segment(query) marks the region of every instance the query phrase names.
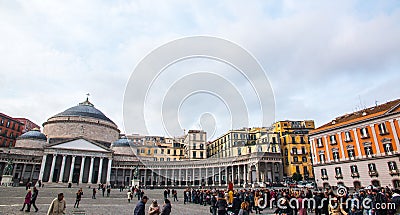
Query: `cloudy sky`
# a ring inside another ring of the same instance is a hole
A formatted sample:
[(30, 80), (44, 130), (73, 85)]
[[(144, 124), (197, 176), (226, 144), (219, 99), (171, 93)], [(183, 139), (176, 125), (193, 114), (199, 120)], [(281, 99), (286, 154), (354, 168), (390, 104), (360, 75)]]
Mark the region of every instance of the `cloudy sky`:
[[(27, 117), (40, 125), (53, 115), (79, 103), (86, 98), (85, 94), (89, 92), (91, 101), (126, 133), (141, 132), (144, 128), (124, 128), (123, 108), (125, 89), (135, 67), (145, 56), (158, 47), (173, 40), (187, 36), (206, 35), (222, 38), (236, 43), (254, 55), (264, 69), (273, 90), (275, 101), (275, 120), (315, 119), (317, 127), (337, 116), (353, 111), (363, 106), (369, 106), (399, 98), (400, 92), (400, 1), (394, 1), (230, 1), (147, 1), (58, 1), (0, 1), (0, 69), (1, 77), (0, 112), (16, 117)], [(201, 123), (221, 125), (229, 118), (229, 111), (214, 97), (194, 95), (181, 104), (183, 109), (178, 115), (182, 128), (198, 128)], [(167, 69), (174, 74), (181, 74), (180, 79), (187, 73), (207, 69), (225, 72), (230, 69), (213, 62), (204, 63), (200, 60), (191, 64), (185, 63)], [(165, 75), (164, 79), (155, 81), (157, 91), (152, 94), (165, 94), (165, 83), (171, 83), (171, 76)], [(152, 126), (151, 133), (164, 134), (159, 119), (149, 117), (149, 122)], [(145, 116), (158, 115), (159, 109), (149, 107)], [(233, 88), (246, 96), (246, 86), (240, 84)], [(198, 79), (203, 86), (217, 80), (210, 76), (210, 80)], [(249, 102), (245, 104), (250, 115), (257, 111)], [(162, 108), (167, 112), (176, 112), (176, 104)], [(249, 126), (257, 125), (257, 120), (250, 120)], [(240, 83), (234, 75), (229, 79)], [(220, 129), (216, 135), (224, 131)]]

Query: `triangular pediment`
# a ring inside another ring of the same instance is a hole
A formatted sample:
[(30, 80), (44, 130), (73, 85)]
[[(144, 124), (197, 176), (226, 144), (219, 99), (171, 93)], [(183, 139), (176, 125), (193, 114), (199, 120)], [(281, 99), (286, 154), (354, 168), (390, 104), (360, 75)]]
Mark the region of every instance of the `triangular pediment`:
[(67, 142), (58, 143), (48, 146), (48, 148), (66, 149), (75, 150), (91, 151), (104, 152), (110, 152), (110, 150), (103, 147), (98, 144), (94, 143), (84, 139), (74, 139), (76, 140), (65, 141)]

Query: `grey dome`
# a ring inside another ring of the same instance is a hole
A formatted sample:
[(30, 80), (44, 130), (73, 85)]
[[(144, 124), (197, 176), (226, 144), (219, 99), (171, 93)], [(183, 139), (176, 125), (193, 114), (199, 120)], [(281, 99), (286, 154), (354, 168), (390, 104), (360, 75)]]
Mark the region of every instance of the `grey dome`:
[(121, 138), (114, 142), (112, 144), (113, 147), (117, 147), (130, 146), (130, 140), (126, 138), (122, 137), (124, 138)]
[(52, 117), (67, 116), (76, 116), (87, 117), (104, 120), (112, 123), (115, 124), (114, 122), (107, 117), (99, 110), (95, 108), (93, 104), (88, 101), (88, 98), (85, 102), (79, 103), (79, 105), (72, 107)]
[(37, 130), (33, 130), (29, 131), (23, 134), (18, 138), (21, 139), (35, 139), (42, 140), (46, 141), (47, 139), (47, 138), (44, 134)]

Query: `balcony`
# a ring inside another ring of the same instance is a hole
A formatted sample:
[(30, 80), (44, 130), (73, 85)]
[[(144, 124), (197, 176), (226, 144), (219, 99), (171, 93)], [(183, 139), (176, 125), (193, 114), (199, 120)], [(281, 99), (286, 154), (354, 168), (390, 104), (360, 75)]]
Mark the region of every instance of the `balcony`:
[(373, 176), (378, 177), (378, 172), (374, 170), (373, 171), (369, 171), (369, 175), (372, 177), (375, 177)]
[(336, 175), (335, 174), (335, 178), (338, 179), (343, 179), (343, 175), (341, 173)]
[(394, 175), (399, 175), (400, 173), (400, 171), (397, 169), (393, 170), (390, 170), (389, 174), (393, 176)]
[(328, 180), (328, 176), (326, 175), (322, 175), (321, 178), (323, 180)]
[(334, 141), (332, 141), (331, 140), (330, 145), (337, 145), (337, 143), (334, 139)]
[(359, 173), (357, 172), (353, 172), (355, 173), (351, 173), (351, 177), (356, 178), (354, 177), (359, 177)]
[(366, 135), (361, 135), (361, 137), (360, 135), (361, 139), (365, 139), (370, 137), (367, 133)]
[(293, 151), (289, 154), (294, 155), (298, 155), (298, 153), (297, 152), (293, 152)]

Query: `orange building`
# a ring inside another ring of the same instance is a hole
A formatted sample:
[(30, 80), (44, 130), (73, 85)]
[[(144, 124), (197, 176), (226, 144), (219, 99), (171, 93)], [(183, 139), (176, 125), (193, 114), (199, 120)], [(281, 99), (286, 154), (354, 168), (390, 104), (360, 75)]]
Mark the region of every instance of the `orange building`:
[(400, 174), (399, 170), (400, 146), (399, 140), (400, 126), (400, 99), (396, 100), (338, 117), (330, 122), (312, 131), (310, 135), (311, 149), (315, 177), (318, 187), (343, 185), (349, 187), (365, 187), (369, 185), (395, 187), (400, 188)]

